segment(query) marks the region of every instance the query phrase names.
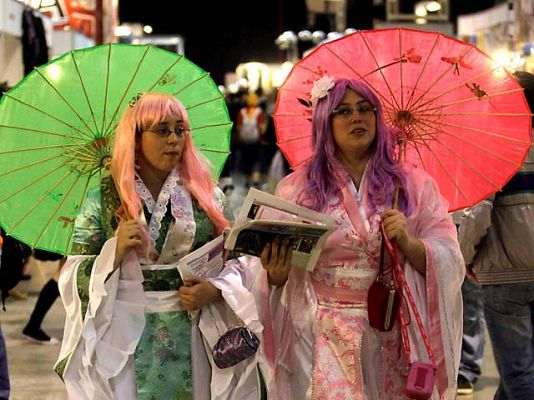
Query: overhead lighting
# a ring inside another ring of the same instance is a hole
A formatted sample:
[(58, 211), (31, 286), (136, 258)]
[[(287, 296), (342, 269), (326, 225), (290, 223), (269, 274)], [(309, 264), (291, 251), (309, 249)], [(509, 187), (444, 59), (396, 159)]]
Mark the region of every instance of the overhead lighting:
[(312, 33), (312, 39), (315, 44), (319, 43), (321, 41), (325, 38), (325, 34), (323, 31), (317, 30)]
[(436, 12), (441, 10), (441, 4), (437, 1), (429, 1), (427, 2), (425, 7), (428, 12)]
[(128, 26), (122, 25), (118, 25), (120, 26), (115, 27), (114, 34), (115, 32), (115, 36), (120, 37), (127, 37), (132, 35), (132, 29)]
[(144, 33), (149, 34), (150, 34), (154, 31), (153, 30), (152, 26), (149, 25), (145, 25), (143, 28)]
[(239, 85), (236, 83), (230, 83), (228, 86), (228, 91), (233, 94), (234, 94), (238, 93), (239, 89)]
[(415, 12), (416, 17), (426, 17), (427, 15), (427, 10), (424, 2), (420, 2), (415, 5), (415, 9), (414, 14)]
[(303, 30), (298, 32), (298, 36), (299, 40), (304, 41), (311, 41), (312, 39), (312, 32), (308, 30)]

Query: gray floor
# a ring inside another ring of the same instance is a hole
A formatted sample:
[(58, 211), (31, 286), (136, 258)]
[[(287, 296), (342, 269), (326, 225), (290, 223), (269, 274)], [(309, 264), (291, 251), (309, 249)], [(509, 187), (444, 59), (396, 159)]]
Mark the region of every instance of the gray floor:
[[(43, 345), (32, 342), (22, 336), (21, 332), (29, 317), (36, 301), (38, 292), (42, 286), (54, 273), (56, 264), (49, 262), (40, 264), (40, 269), (35, 262), (30, 262), (30, 270), (33, 280), (19, 284), (20, 289), (30, 294), (28, 300), (16, 300), (8, 299), (6, 306), (7, 313), (0, 310), (0, 322), (6, 339), (9, 367), (9, 372), (12, 388), (10, 400), (68, 400), (62, 381), (53, 371), (53, 366), (59, 353), (60, 345)], [(59, 298), (46, 316), (42, 328), (50, 335), (57, 338), (62, 338), (65, 313), (61, 302)]]
[[(36, 295), (42, 286), (54, 272), (55, 268), (54, 263), (43, 263), (37, 264), (32, 262), (29, 269), (32, 274), (32, 280), (18, 285), (21, 289), (30, 293), (29, 299), (24, 301), (18, 300), (9, 300), (6, 306), (7, 312), (0, 311), (0, 322), (6, 338), (7, 344), (12, 392), (11, 400), (67, 400), (62, 382), (52, 369), (60, 349), (59, 345), (42, 345), (31, 342), (24, 338), (21, 333), (23, 327), (27, 321), (37, 298)], [(474, 395), (457, 397), (463, 400), (491, 400), (499, 380), (495, 366), (491, 349), (488, 342), (483, 371), (483, 375), (477, 385)], [(47, 315), (42, 328), (50, 335), (61, 339), (64, 315), (64, 310), (59, 299)], [(230, 199), (230, 203), (236, 214), (247, 191), (241, 186), (237, 186)]]

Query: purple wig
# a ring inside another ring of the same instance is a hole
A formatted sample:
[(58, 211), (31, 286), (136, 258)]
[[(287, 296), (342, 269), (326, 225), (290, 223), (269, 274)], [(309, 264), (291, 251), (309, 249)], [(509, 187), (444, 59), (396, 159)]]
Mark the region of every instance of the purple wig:
[(412, 209), (409, 195), (406, 190), (406, 179), (403, 169), (398, 165), (395, 154), (396, 138), (392, 129), (386, 126), (383, 117), (383, 109), (378, 97), (364, 82), (357, 80), (339, 79), (325, 97), (319, 99), (314, 109), (312, 124), (312, 142), (314, 150), (312, 157), (306, 166), (307, 183), (299, 196), (299, 202), (315, 211), (325, 211), (330, 198), (335, 194), (342, 202), (341, 184), (335, 173), (336, 167), (340, 163), (336, 158), (336, 147), (331, 126), (331, 113), (341, 102), (347, 88), (353, 89), (376, 108), (376, 136), (371, 146), (371, 152), (367, 168), (368, 179), (369, 203), (373, 210), (380, 205), (388, 207), (392, 206), (396, 185), (400, 183), (400, 188), (398, 208), (408, 216)]

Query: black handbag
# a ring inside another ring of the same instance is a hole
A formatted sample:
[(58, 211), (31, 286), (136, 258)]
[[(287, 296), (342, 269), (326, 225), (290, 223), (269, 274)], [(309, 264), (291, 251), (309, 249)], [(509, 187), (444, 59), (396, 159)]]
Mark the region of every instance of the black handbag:
[(209, 306), (208, 307), (213, 322), (220, 337), (215, 345), (213, 349), (213, 358), (217, 367), (222, 369), (231, 367), (251, 357), (257, 352), (260, 342), (257, 336), (249, 329), (248, 329), (231, 309), (232, 313), (240, 326), (230, 329), (225, 333), (221, 335), (220, 331)]

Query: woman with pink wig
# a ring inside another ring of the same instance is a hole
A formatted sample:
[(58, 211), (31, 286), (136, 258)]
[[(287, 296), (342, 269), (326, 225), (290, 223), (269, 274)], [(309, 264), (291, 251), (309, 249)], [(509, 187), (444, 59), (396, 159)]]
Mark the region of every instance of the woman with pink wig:
[[(462, 319), (461, 285), (465, 274), (454, 225), (447, 211), (448, 207), (434, 180), (422, 170), (406, 165), (399, 165), (395, 155), (396, 135), (386, 126), (379, 97), (362, 81), (324, 77), (315, 82), (311, 93), (313, 106), (312, 129), (313, 154), (308, 163), (283, 179), (278, 185), (276, 195), (333, 217), (338, 228), (329, 236), (313, 272), (288, 267), (287, 257), (280, 257), (287, 249), (265, 249), (261, 259), (270, 285), (271, 313), (275, 375), (279, 397), (287, 399), (323, 399), (394, 400), (407, 399), (408, 371), (412, 361), (431, 362), (416, 320), (411, 310), (405, 338), (411, 343), (411, 360), (407, 360), (402, 343), (399, 317), (389, 332), (370, 326), (368, 310), (376, 298), (367, 295), (378, 274), (382, 240), (381, 223), (387, 237), (397, 243), (405, 276), (429, 339), (429, 345), (435, 361), (435, 385), (428, 385), (428, 396), (411, 398), (454, 399), (460, 351)], [(396, 187), (400, 189), (398, 195), (398, 209), (393, 209)]]
[[(60, 290), (67, 314), (64, 338), (56, 369), (63, 379), (71, 399), (158, 399), (208, 399), (247, 398), (259, 392), (256, 365), (252, 361), (233, 370), (212, 370), (210, 351), (199, 324), (199, 311), (203, 306), (222, 300), (222, 291), (209, 281), (199, 277), (185, 277), (183, 282), (173, 263), (221, 234), (230, 225), (231, 213), (224, 202), (224, 196), (212, 182), (208, 168), (193, 144), (187, 112), (177, 99), (169, 95), (157, 93), (145, 93), (126, 108), (118, 126), (112, 153), (111, 176), (103, 177), (99, 189), (89, 192), (75, 222), (73, 256), (69, 257), (60, 278)], [(248, 394), (241, 396), (237, 388), (245, 388)]]

